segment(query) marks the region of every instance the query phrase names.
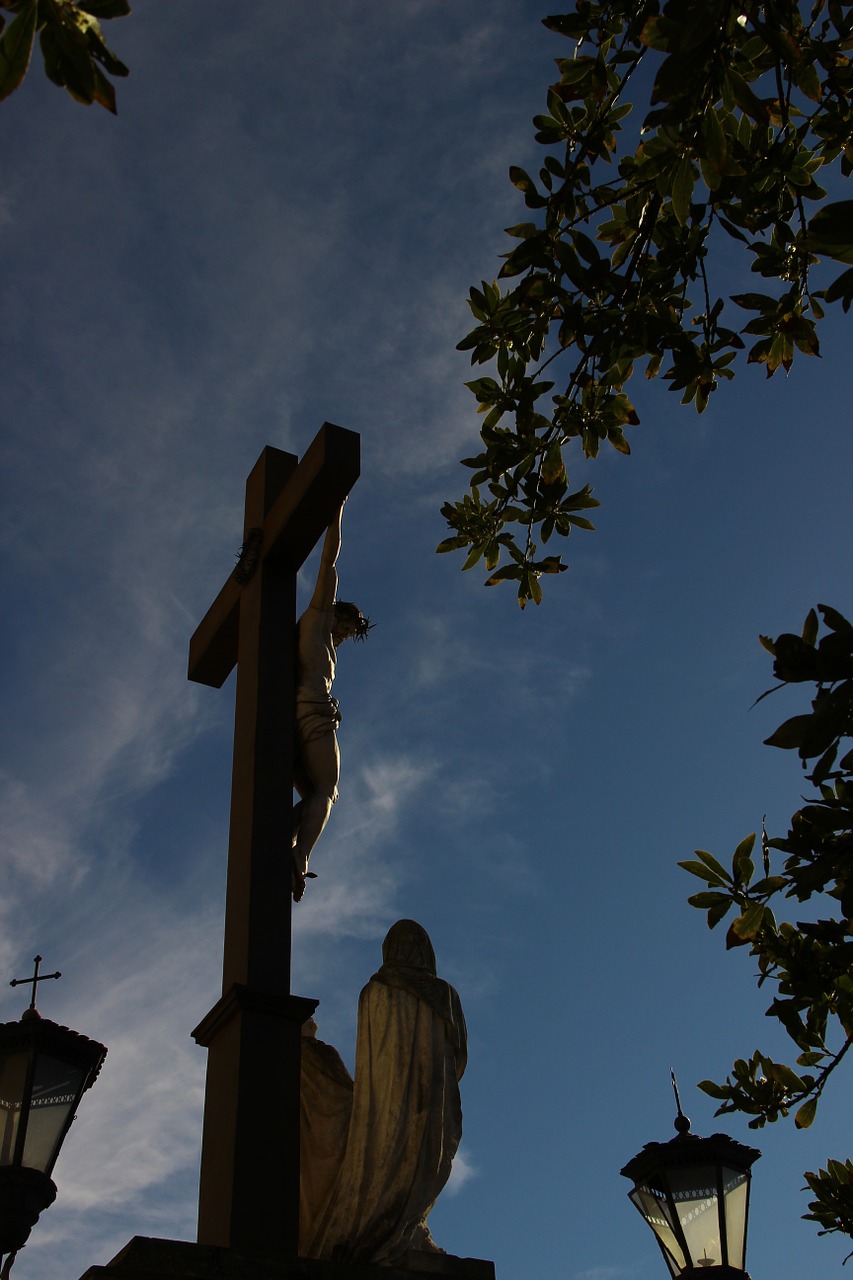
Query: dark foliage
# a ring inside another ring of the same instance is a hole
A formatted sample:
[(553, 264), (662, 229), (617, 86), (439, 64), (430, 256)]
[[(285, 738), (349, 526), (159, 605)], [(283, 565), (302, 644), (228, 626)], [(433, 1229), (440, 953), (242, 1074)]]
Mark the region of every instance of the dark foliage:
[(6, 98), (21, 85), (29, 68), (37, 36), (44, 62), (45, 73), (53, 83), (66, 89), (75, 100), (87, 105), (95, 102), (116, 114), (116, 91), (108, 76), (127, 76), (128, 68), (107, 48), (100, 23), (104, 20), (125, 16), (131, 12), (128, 0), (0, 0), (0, 9), (15, 15), (8, 24), (0, 11), (0, 100)]
[[(819, 605), (825, 628), (820, 638), (816, 611), (809, 612), (801, 636), (786, 633), (774, 641), (761, 640), (774, 657), (773, 673), (782, 684), (815, 683), (811, 711), (789, 718), (766, 740), (768, 745), (797, 751), (815, 792), (792, 816), (787, 836), (771, 839), (762, 831), (760, 870), (752, 859), (757, 836), (751, 834), (735, 849), (730, 871), (705, 850), (680, 865), (706, 882), (707, 889), (689, 898), (692, 905), (705, 911), (712, 929), (734, 908), (737, 914), (728, 929), (726, 947), (748, 946), (758, 963), (758, 984), (772, 983), (775, 993), (766, 1014), (777, 1019), (799, 1052), (794, 1066), (777, 1062), (757, 1049), (749, 1059), (738, 1059), (724, 1083), (704, 1081), (698, 1086), (721, 1103), (717, 1114), (740, 1112), (750, 1116), (750, 1127), (757, 1128), (793, 1113), (797, 1128), (810, 1127), (823, 1091), (853, 1044), (853, 749), (853, 626), (833, 608)], [(814, 1198), (804, 1216), (820, 1224), (822, 1234), (838, 1231), (853, 1237), (853, 1162), (829, 1159), (826, 1169), (804, 1175)], [(776, 911), (785, 899), (801, 903), (817, 900), (822, 917), (814, 921), (777, 922)]]
[[(738, 352), (771, 374), (791, 367), (797, 353), (819, 355), (818, 326), (827, 303), (853, 301), (853, 201), (829, 201), (819, 181), (847, 179), (853, 169), (853, 3), (849, 0), (738, 0), (578, 0), (574, 12), (544, 19), (545, 25), (569, 44), (543, 113), (534, 119), (537, 140), (548, 150), (537, 176), (515, 167), (509, 173), (530, 212), (507, 232), (516, 241), (495, 282), (471, 289), (469, 303), (477, 325), (460, 344), (475, 364), (494, 368), (468, 384), (482, 414), (482, 451), (470, 459), (470, 493), (441, 509), (451, 531), (439, 551), (466, 550), (465, 569), (483, 559), (490, 584), (513, 579), (521, 606), (541, 599), (541, 577), (564, 569), (559, 555), (541, 555), (538, 545), (592, 525), (584, 512), (598, 505), (588, 486), (573, 489), (567, 464), (577, 451), (593, 459), (604, 443), (628, 455), (628, 433), (640, 420), (624, 388), (639, 368), (703, 412), (720, 380), (732, 379)], [(762, 291), (719, 297), (711, 273), (725, 241), (762, 280)], [(826, 287), (814, 288), (813, 269), (824, 258), (845, 266)], [(645, 99), (643, 119), (630, 126), (631, 95)]]

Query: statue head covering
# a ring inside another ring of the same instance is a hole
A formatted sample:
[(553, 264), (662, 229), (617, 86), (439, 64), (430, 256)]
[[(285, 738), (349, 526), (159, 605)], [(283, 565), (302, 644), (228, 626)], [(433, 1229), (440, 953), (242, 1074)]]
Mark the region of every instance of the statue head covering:
[(427, 970), (432, 976), (436, 976), (436, 962), (434, 950), (426, 930), (418, 923), (409, 919), (403, 919), (396, 922), (388, 932), (382, 946), (383, 961), (387, 964), (396, 964), (414, 968)]
[(371, 980), (407, 992), (430, 1006), (433, 1012), (451, 1026), (455, 1039), (464, 1033), (456, 1025), (462, 1016), (458, 996), (450, 984), (436, 976), (436, 959), (431, 941), (424, 927), (412, 920), (402, 919), (392, 926), (383, 943), (383, 964)]

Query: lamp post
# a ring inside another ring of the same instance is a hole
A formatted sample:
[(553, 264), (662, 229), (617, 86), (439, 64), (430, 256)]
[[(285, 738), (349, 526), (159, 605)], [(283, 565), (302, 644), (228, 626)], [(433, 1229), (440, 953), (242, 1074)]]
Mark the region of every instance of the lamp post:
[(61, 974), (39, 975), (40, 956), (35, 957), (34, 978), (14, 981), (10, 984), (33, 983), (32, 1001), (20, 1021), (0, 1024), (0, 1255), (9, 1254), (0, 1276), (6, 1277), (15, 1253), (25, 1243), (41, 1212), (54, 1201), (57, 1189), (50, 1176), (84, 1091), (95, 1081), (107, 1051), (104, 1046), (40, 1016), (35, 1006), (37, 983)]
[(690, 1133), (690, 1121), (682, 1112), (674, 1077), (678, 1114), (675, 1125), (677, 1136), (666, 1143), (649, 1142), (620, 1172), (635, 1183), (628, 1195), (653, 1231), (672, 1278), (682, 1280), (750, 1280), (744, 1268), (745, 1260), (751, 1166), (762, 1153), (720, 1133), (704, 1139)]

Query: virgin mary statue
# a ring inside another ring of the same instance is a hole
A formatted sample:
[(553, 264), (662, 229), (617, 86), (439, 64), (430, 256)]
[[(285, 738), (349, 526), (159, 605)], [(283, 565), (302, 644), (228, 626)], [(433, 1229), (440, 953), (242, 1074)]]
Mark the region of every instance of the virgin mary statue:
[(399, 1264), (410, 1249), (436, 1251), (425, 1220), (449, 1176), (463, 1129), (458, 1083), (467, 1061), (467, 1034), (460, 1001), (455, 989), (436, 976), (435, 954), (426, 931), (413, 920), (400, 920), (389, 930), (383, 945), (383, 964), (360, 994), (352, 1113), (340, 1172), (310, 1237), (302, 1242), (303, 1256), (342, 1259), (349, 1258), (389, 1265)]

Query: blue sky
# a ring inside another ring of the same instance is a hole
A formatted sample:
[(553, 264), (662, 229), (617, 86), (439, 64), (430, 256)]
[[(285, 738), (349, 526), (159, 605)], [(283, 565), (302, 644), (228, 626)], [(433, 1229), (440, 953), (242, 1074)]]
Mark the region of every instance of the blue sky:
[[(430, 1218), (434, 1237), (448, 1252), (495, 1259), (499, 1280), (657, 1280), (665, 1268), (618, 1171), (643, 1143), (672, 1135), (671, 1065), (696, 1133), (723, 1129), (765, 1151), (756, 1167), (748, 1264), (755, 1280), (837, 1274), (846, 1248), (803, 1222), (802, 1170), (851, 1153), (846, 1083), (840, 1082), (808, 1133), (713, 1120), (713, 1104), (692, 1087), (758, 1047), (786, 1054), (743, 951), (728, 954), (685, 899), (697, 886), (675, 864), (702, 846), (724, 859), (763, 816), (780, 832), (802, 789), (797, 764), (761, 741), (798, 703), (784, 694), (748, 710), (771, 676), (756, 636), (796, 628), (817, 600), (850, 612), (849, 320), (826, 326), (822, 361), (799, 359), (788, 379), (746, 368), (699, 419), (656, 384), (640, 387), (632, 457), (604, 456), (586, 473), (602, 502), (595, 534), (575, 533), (566, 549), (571, 571), (546, 583), (545, 603), (520, 615), (511, 587), (490, 590), (433, 549), (444, 534), (440, 502), (462, 494), (477, 426), (467, 358), (454, 348), (469, 326), (467, 287), (493, 275), (523, 203), (505, 176), (510, 163), (535, 165), (531, 127), (562, 46), (527, 0), (226, 5), (219, 0), (140, 4), (131, 18), (111, 25), (111, 44), (133, 71), (119, 87), (119, 117), (77, 106), (36, 71), (4, 106), (0, 184), (3, 338), (4, 625), (0, 972), (23, 977), (37, 951), (66, 976), (42, 992), (42, 1012), (110, 1045), (103, 1076), (87, 1098), (55, 1171), (60, 1193), (15, 1264), (15, 1280), (73, 1280), (138, 1234), (193, 1239), (205, 1056), (188, 1035), (219, 994), (233, 694), (186, 683), (186, 645), (240, 546), (244, 479), (265, 443), (302, 454), (325, 419), (362, 433), (363, 474), (347, 508), (340, 588), (377, 621), (367, 644), (340, 652), (342, 796), (312, 863), (319, 875), (295, 914), (294, 991), (320, 999), (319, 1030), (352, 1064), (358, 991), (379, 964), (381, 938), (394, 919), (412, 915), (431, 932), (442, 974), (459, 989), (469, 1024), (470, 1064), (463, 1081), (464, 1138), (455, 1176)], [(26, 1000), (0, 986), (0, 1018), (17, 1018)]]

